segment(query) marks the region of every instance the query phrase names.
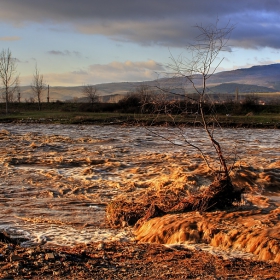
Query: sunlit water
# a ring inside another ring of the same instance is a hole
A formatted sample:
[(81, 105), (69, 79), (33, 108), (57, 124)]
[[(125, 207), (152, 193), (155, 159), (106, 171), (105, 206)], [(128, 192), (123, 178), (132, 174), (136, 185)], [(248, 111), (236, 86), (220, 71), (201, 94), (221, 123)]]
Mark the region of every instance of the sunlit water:
[[(142, 127), (55, 125), (19, 124), (0, 124), (0, 162), (1, 166), (0, 197), (0, 229), (6, 229), (11, 235), (25, 237), (29, 240), (22, 245), (40, 243), (66, 245), (103, 240), (126, 240), (132, 237), (130, 230), (110, 229), (107, 225), (105, 217), (105, 207), (110, 201), (120, 195), (133, 196), (148, 189), (158, 189), (170, 186), (188, 189), (196, 189), (211, 182), (207, 175), (205, 164), (198, 151), (187, 145), (186, 140), (196, 145), (210, 156), (216, 155), (203, 130), (199, 128), (188, 128), (181, 130), (170, 128), (152, 128), (148, 130)], [(280, 179), (280, 131), (259, 129), (217, 129), (214, 134), (220, 142), (230, 163), (234, 161), (245, 168), (243, 179), (239, 181), (259, 192), (264, 191), (266, 186), (278, 186)], [(270, 197), (278, 202), (278, 193), (273, 192)]]

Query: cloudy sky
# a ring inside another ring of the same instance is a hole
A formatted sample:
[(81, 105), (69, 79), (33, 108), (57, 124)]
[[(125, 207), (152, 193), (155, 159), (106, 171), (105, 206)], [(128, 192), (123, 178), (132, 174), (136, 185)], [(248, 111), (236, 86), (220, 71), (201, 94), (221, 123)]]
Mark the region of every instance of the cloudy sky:
[(21, 85), (30, 85), (36, 62), (40, 72), (44, 75), (46, 82), (52, 85), (71, 86), (126, 81), (142, 81), (155, 79), (159, 73), (164, 72), (164, 68), (170, 61), (170, 53), (175, 57), (185, 53), (185, 47), (196, 35), (195, 25), (201, 25), (206, 26), (219, 20), (219, 26), (223, 27), (229, 22), (235, 26), (229, 42), (231, 52), (222, 54), (225, 58), (218, 71), (249, 67), (255, 65), (280, 63), (280, 0), (238, 0), (232, 1), (218, 0), (78, 0), (0, 0), (0, 50), (10, 48), (18, 63), (17, 69), (20, 74)]

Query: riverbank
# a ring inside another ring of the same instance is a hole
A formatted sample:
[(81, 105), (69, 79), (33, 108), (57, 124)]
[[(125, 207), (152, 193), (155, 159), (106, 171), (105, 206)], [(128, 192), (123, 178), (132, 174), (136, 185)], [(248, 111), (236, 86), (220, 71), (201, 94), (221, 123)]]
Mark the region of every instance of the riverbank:
[[(176, 125), (194, 127), (200, 127), (201, 123), (198, 115), (175, 116), (175, 122), (164, 115), (155, 117), (155, 116), (139, 114), (111, 113), (75, 112), (47, 111), (27, 111), (27, 112), (4, 114), (0, 115), (0, 123), (20, 123), (43, 124), (70, 124), (93, 125), (91, 124), (100, 125), (143, 125), (164, 126), (168, 125), (172, 126)], [(227, 128), (261, 128), (280, 129), (280, 114), (262, 114), (260, 115), (248, 114), (246, 115), (219, 115), (215, 116), (215, 125), (219, 124), (219, 126)], [(209, 126), (211, 126), (211, 120), (209, 120)]]

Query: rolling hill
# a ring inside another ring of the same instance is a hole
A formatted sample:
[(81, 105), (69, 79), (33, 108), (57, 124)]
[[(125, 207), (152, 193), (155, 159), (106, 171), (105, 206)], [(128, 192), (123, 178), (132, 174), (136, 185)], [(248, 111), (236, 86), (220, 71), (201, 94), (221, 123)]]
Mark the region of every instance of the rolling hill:
[(223, 84), (218, 84), (220, 85), (210, 87), (209, 93), (210, 92), (224, 94), (231, 94), (235, 93), (237, 89), (239, 93), (247, 94), (252, 93), (268, 93), (277, 92), (275, 89), (267, 87), (254, 85), (249, 84), (229, 83), (221, 83)]
[[(250, 68), (246, 68), (229, 71), (220, 72), (213, 75), (208, 81), (207, 85), (211, 93), (222, 93), (233, 94), (238, 87), (239, 93), (271, 93), (280, 91), (280, 64), (272, 64), (270, 65), (264, 65), (254, 66)], [(104, 102), (116, 102), (126, 94), (127, 92), (132, 91), (138, 86), (143, 85), (153, 86), (158, 85), (164, 88), (181, 88), (183, 86), (188, 89), (188, 87), (184, 83), (184, 79), (180, 78), (163, 78), (155, 81), (135, 82), (107, 83), (94, 85), (98, 88), (98, 94)], [(73, 100), (83, 97), (82, 86), (68, 87), (60, 87), (56, 86), (54, 87), (50, 87), (50, 100), (52, 101), (61, 100), (59, 101)], [(33, 96), (30, 86), (21, 87), (21, 92), (22, 100), (27, 100)], [(46, 98), (46, 92), (43, 98)]]

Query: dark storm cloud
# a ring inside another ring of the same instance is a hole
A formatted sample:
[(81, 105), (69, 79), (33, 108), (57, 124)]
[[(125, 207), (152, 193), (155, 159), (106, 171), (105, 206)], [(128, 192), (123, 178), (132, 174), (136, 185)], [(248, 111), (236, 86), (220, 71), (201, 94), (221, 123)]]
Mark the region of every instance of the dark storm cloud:
[(232, 43), (237, 46), (249, 48), (254, 48), (267, 46), (280, 49), (280, 40), (278, 36), (280, 29), (279, 19), (280, 9), (280, 0), (243, 0), (233, 1), (217, 0), (213, 1), (199, 0), (192, 1), (186, 0), (143, 0), (139, 1), (125, 0), (104, 0), (100, 1), (94, 0), (23, 0), (1, 0), (0, 20), (12, 23), (19, 26), (31, 22), (37, 22), (69, 25), (78, 32), (90, 34), (102, 34), (115, 40), (124, 41), (129, 41), (147, 45), (154, 44), (169, 46), (184, 46), (194, 34), (193, 25), (198, 24), (206, 24), (213, 23), (219, 17), (221, 27), (229, 21), (237, 26), (232, 35)]

